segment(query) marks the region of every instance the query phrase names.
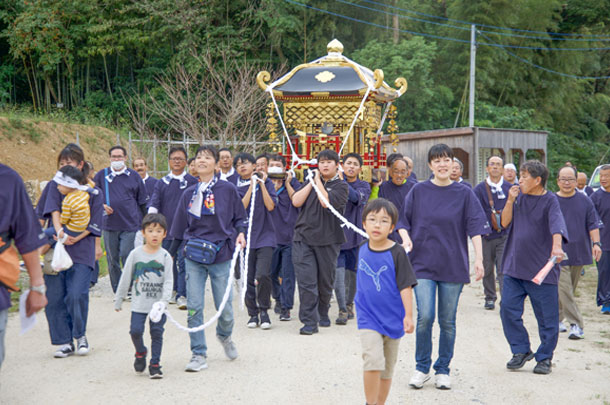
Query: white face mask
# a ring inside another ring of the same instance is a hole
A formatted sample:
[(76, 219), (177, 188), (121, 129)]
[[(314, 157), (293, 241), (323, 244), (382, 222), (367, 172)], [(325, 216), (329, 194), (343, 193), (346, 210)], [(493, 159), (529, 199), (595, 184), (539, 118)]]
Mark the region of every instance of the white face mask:
[(114, 171), (118, 171), (122, 170), (125, 166), (125, 165), (124, 161), (111, 161), (111, 167)]

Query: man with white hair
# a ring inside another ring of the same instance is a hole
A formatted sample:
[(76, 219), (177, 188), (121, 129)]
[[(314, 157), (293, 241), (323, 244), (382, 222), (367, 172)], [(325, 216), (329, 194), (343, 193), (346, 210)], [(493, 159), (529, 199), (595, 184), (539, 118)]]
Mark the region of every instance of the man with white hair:
[(511, 184), (515, 185), (518, 184), (517, 174), (516, 167), (513, 163), (508, 163), (504, 165), (503, 179)]

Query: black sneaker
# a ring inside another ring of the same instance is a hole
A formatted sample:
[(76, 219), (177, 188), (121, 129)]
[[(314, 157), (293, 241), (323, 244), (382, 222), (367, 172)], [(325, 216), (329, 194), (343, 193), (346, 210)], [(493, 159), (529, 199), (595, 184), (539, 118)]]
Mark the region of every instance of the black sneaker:
[(141, 353), (137, 352), (135, 354), (134, 366), (134, 370), (139, 374), (143, 372), (145, 370), (146, 366), (146, 359), (147, 353), (146, 351)]
[(551, 359), (546, 359), (539, 362), (538, 362), (533, 371), (534, 373), (539, 374), (544, 374), (542, 375), (550, 374), (552, 371), (552, 364)]
[(534, 354), (530, 351), (527, 353), (520, 353), (514, 354), (511, 360), (507, 363), (506, 367), (509, 369), (519, 369), (523, 367), (525, 363), (533, 358), (534, 358)]
[(319, 332), (317, 331), (319, 331), (317, 326), (313, 326), (305, 325), (300, 330), (300, 334), (303, 335), (312, 335)]
[(266, 330), (271, 328), (271, 322), (268, 314), (267, 311), (262, 311), (260, 314), (260, 322), (261, 329)]
[(71, 341), (69, 344), (65, 344), (61, 346), (55, 351), (54, 356), (56, 358), (65, 358), (74, 354), (75, 353), (75, 349), (74, 345)]
[(331, 326), (331, 322), (329, 318), (327, 317), (325, 317), (320, 319), (319, 324), (320, 327), (329, 327)]
[(354, 304), (347, 304), (348, 321), (349, 320), (354, 319), (355, 316), (354, 311)]
[(274, 313), (277, 314), (281, 314), (281, 306), (278, 299), (277, 301), (276, 299), (274, 307)]
[(150, 378), (153, 379), (162, 379), (163, 377), (163, 373), (161, 370), (161, 366), (158, 364), (150, 364), (149, 366), (149, 370)]
[(251, 316), (247, 324), (247, 327), (250, 328), (254, 328), (258, 327), (259, 323), (259, 320), (258, 315), (254, 315), (256, 316)]
[(487, 310), (494, 310), (495, 308), (495, 304), (493, 300), (486, 300), (485, 303), (484, 308)]
[(279, 321), (290, 321), (291, 319), (290, 310), (285, 308), (284, 307), (281, 311), (279, 319), (281, 320)]

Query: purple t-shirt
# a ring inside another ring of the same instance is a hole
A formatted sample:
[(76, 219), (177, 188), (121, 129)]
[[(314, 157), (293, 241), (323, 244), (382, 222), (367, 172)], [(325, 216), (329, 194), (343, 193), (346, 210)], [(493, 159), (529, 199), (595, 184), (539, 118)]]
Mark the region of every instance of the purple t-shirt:
[[(165, 216), (167, 224), (167, 229), (171, 229), (173, 219), (182, 195), (187, 188), (198, 183), (198, 180), (189, 174), (186, 174), (184, 178), (187, 186), (181, 189), (179, 180), (173, 179), (168, 184), (162, 179), (157, 181), (148, 207), (155, 207), (159, 212)], [(168, 234), (167, 240), (173, 240)]]
[[(291, 245), (295, 226), (299, 211), (299, 209), (293, 206), (285, 186), (283, 186), (276, 191), (278, 201), (275, 208), (272, 212), (272, 217), (276, 233), (277, 245)], [(295, 192), (299, 190), (303, 185), (293, 177), (290, 183)]]
[(235, 238), (238, 233), (245, 232), (247, 219), (244, 208), (235, 186), (228, 182), (219, 180), (212, 188), (215, 202), (215, 213), (211, 215), (203, 215), (198, 219), (190, 214), (187, 210), (198, 184), (188, 187), (184, 192), (178, 204), (169, 235), (173, 239), (187, 240), (192, 239), (203, 239), (217, 244), (222, 242), (226, 242), (216, 256), (215, 263), (221, 263), (231, 259), (235, 246)]
[[(351, 223), (362, 229), (362, 213), (370, 195), (371, 191), (370, 184), (357, 178), (355, 181), (350, 183), (346, 180), (348, 187), (348, 199), (343, 216)], [(341, 250), (348, 250), (360, 246), (364, 238), (352, 230), (346, 227), (343, 228), (345, 234), (346, 242), (341, 246)]]
[[(6, 165), (0, 164), (0, 204), (0, 233), (8, 232), (8, 237), (13, 240), (16, 248), (21, 254), (29, 253), (46, 244), (46, 238), (41, 228), (31, 202), (28, 196), (22, 179), (15, 171)], [(0, 310), (4, 310), (10, 307), (10, 295), (8, 291), (4, 286), (0, 284)], [(8, 241), (3, 239), (4, 243)]]
[[(255, 249), (265, 247), (277, 247), (276, 231), (273, 218), (273, 211), (268, 211), (264, 204), (260, 181), (256, 187), (256, 192), (254, 212), (252, 222), (250, 248)], [(264, 184), (276, 207), (278, 200), (273, 182), (268, 178)], [(237, 188), (241, 199), (246, 194), (250, 186), (249, 184)], [(249, 203), (246, 209), (247, 218), (249, 218), (251, 208)]]
[(413, 243), (413, 250), (408, 254), (417, 278), (446, 282), (469, 283), (468, 236), (484, 235), (488, 233), (490, 228), (482, 208), (472, 189), (454, 182), (445, 187), (437, 186), (428, 180), (415, 185), (407, 196), (403, 208), (399, 213), (398, 229), (406, 229)]
[[(489, 224), (491, 225), (491, 208), (487, 191), (486, 181), (483, 181), (474, 188), (474, 192), (478, 199), (484, 211)], [(513, 186), (504, 180), (501, 187), (504, 194), (505, 198), (501, 199), (498, 198), (497, 193), (494, 193), (490, 187), (494, 208), (498, 211), (503, 209), (508, 198), (509, 189)], [(499, 232), (495, 231), (490, 225), (490, 233), (482, 237), (488, 240), (493, 240), (507, 235), (507, 229), (503, 229)]]
[(227, 181), (235, 185), (237, 185), (237, 182), (240, 177), (236, 170), (232, 175), (228, 176), (226, 180)]
[(387, 199), (393, 203), (396, 207), (399, 213), (401, 211), (404, 204), (405, 199), (407, 195), (413, 186), (417, 183), (409, 179), (408, 178), (406, 182), (399, 186), (395, 185), (392, 181), (385, 181), (379, 186), (379, 190), (378, 197)]
[(103, 191), (104, 202), (110, 206), (114, 212), (110, 215), (104, 215), (102, 229), (110, 231), (122, 231), (137, 232), (141, 226), (142, 218), (140, 206), (148, 204), (148, 196), (145, 185), (140, 176), (134, 169), (126, 168), (128, 174), (124, 174), (114, 177), (112, 183), (106, 180), (105, 176), (111, 173), (111, 169), (107, 168), (99, 171), (94, 178), (96, 185)]
[[(513, 218), (509, 230), (504, 252), (502, 268), (505, 275), (524, 280), (532, 280), (536, 275), (547, 263), (551, 255), (553, 238), (553, 234), (561, 234), (564, 239), (564, 243), (569, 240), (566, 225), (556, 195), (548, 191), (543, 195), (535, 195), (519, 194), (513, 205)], [(558, 284), (560, 267), (557, 263), (543, 282), (549, 284)]]
[(593, 193), (590, 197), (594, 205), (601, 220), (605, 226), (600, 230), (600, 241), (602, 245), (602, 250), (606, 251), (610, 251), (610, 192), (605, 191), (601, 186), (597, 191)]
[(152, 197), (156, 184), (156, 183), (160, 180), (149, 175), (147, 179), (142, 181), (144, 181), (144, 182), (147, 193), (147, 195), (149, 199), (149, 203), (150, 205), (150, 200)]
[[(95, 237), (101, 236), (102, 223), (104, 210), (103, 205), (104, 198), (103, 192), (96, 187), (98, 194), (90, 194), (89, 202), (90, 210), (90, 221), (87, 227), (90, 234), (74, 245), (65, 246), (74, 263), (84, 264), (91, 267), (95, 267)], [(48, 183), (49, 188), (44, 201), (41, 196), (39, 206), (43, 204), (42, 216), (50, 220), (52, 212), (57, 211), (61, 213), (62, 202), (64, 197), (57, 189), (57, 185), (53, 180)]]
[(566, 266), (579, 266), (592, 264), (592, 254), (590, 234), (590, 230), (602, 228), (603, 224), (599, 218), (592, 201), (585, 195), (576, 191), (572, 197), (563, 197), (556, 195), (567, 227), (570, 242), (563, 244), (563, 249), (569, 257), (560, 264)]

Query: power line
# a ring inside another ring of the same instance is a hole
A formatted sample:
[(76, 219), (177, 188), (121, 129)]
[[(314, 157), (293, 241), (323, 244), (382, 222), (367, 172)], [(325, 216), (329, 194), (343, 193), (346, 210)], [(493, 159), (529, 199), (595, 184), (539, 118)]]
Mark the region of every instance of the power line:
[[(508, 50), (503, 48), (503, 51), (507, 53), (511, 56), (519, 60), (524, 63), (528, 64), (534, 67), (553, 74), (559, 75), (565, 77), (576, 79), (585, 79), (589, 80), (591, 79), (595, 80), (604, 79), (610, 79), (610, 76), (581, 76), (569, 74), (553, 70), (542, 66), (523, 58), (516, 54)], [(491, 41), (491, 39), (484, 34), (480, 34), (488, 40)]]
[(610, 39), (607, 35), (584, 34), (568, 33), (554, 33), (550, 32), (529, 30), (483, 24), (445, 17), (425, 13), (389, 5), (383, 3), (379, 3), (369, 0), (361, 0), (365, 2), (377, 4), (414, 14), (436, 19), (470, 25), (475, 25), (493, 29), (539, 34), (544, 34), (554, 36), (576, 36), (596, 38), (601, 38), (606, 40)]
[[(495, 43), (477, 42), (477, 45), (481, 45), (502, 48), (525, 49), (534, 50), (557, 51), (581, 51), (604, 50), (610, 50), (610, 47), (606, 48), (551, 48), (526, 46), (508, 45), (499, 44)], [(285, 0), (286, 2), (303, 7), (341, 18), (369, 25), (388, 30), (396, 30), (394, 29), (383, 25), (337, 13), (327, 10), (308, 5), (292, 0)], [(414, 35), (457, 42), (470, 44), (470, 41), (456, 38), (424, 33), (402, 29), (397, 29), (398, 31)], [(381, 10), (376, 10), (381, 12)]]
[[(582, 42), (601, 41), (601, 42), (610, 41), (610, 37), (580, 38), (571, 38), (555, 37), (552, 35), (560, 35), (555, 33), (545, 33), (548, 37), (534, 36), (500, 32), (484, 30), (482, 29), (478, 31), (491, 34), (518, 38), (535, 39), (557, 41), (578, 41)], [(381, 12), (415, 21), (432, 24), (455, 29), (469, 31), (470, 27), (464, 27), (442, 23), (405, 15), (385, 12), (381, 10), (373, 8), (370, 8), (343, 0), (334, 0), (342, 3), (379, 12)], [(360, 1), (371, 4), (385, 7), (409, 13), (420, 14), (431, 17), (443, 19), (451, 21), (455, 21), (462, 24), (475, 25), (478, 27), (490, 27), (486, 25), (469, 22), (461, 22), (458, 20), (453, 20), (442, 17), (425, 14), (391, 5), (369, 0), (360, 0)], [(510, 29), (499, 27), (502, 29)], [(581, 34), (573, 34), (577, 36)]]

